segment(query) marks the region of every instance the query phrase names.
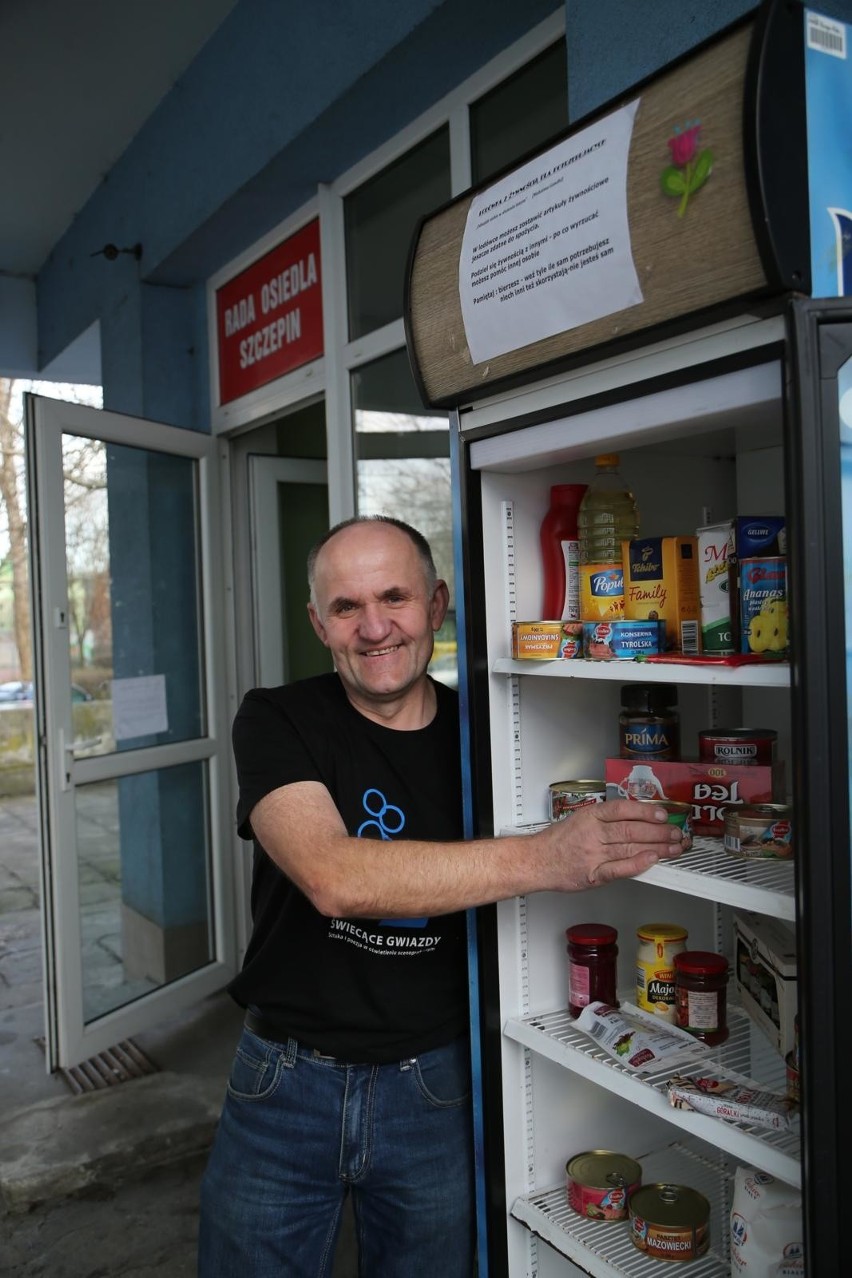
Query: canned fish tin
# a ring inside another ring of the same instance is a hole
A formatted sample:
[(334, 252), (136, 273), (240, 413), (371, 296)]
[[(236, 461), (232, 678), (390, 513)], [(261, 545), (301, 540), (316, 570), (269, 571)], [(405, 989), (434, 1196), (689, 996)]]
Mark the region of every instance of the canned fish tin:
[(637, 928), (638, 946), (636, 960), (636, 1003), (641, 1009), (654, 1014), (670, 1024), (676, 1023), (676, 1006), (674, 956), (686, 949), (687, 930), (679, 925), (651, 923)]
[(691, 844), (692, 836), (692, 807), (690, 803), (664, 799), (639, 798), (632, 800), (644, 804), (653, 804), (664, 809), (667, 813), (667, 822), (678, 827)]
[(512, 656), (516, 659), (536, 659), (540, 660), (575, 659), (582, 656), (582, 623), (573, 621), (543, 620), (541, 621), (512, 622)]
[(688, 1261), (699, 1257), (707, 1252), (710, 1242), (709, 1220), (710, 1204), (704, 1196), (690, 1187), (662, 1183), (642, 1186), (630, 1197), (629, 1206), (631, 1239), (635, 1246), (654, 1259)]
[(724, 809), (724, 847), (726, 852), (744, 859), (792, 859), (794, 852), (792, 810), (789, 806), (777, 804), (754, 804), (750, 805), (732, 805)]
[(603, 1221), (619, 1221), (628, 1219), (630, 1198), (641, 1184), (641, 1167), (639, 1163), (625, 1155), (605, 1150), (591, 1150), (575, 1156), (566, 1165), (568, 1203), (572, 1210), (587, 1218)]
[(721, 728), (702, 730), (698, 735), (700, 761), (729, 766), (771, 765), (774, 760), (777, 732), (770, 729), (740, 728)]
[(604, 781), (580, 779), (552, 783), (549, 787), (550, 799), (551, 821), (561, 820), (580, 808), (606, 800), (606, 787)]
[(640, 655), (656, 655), (665, 650), (665, 623), (658, 620), (613, 620), (615, 621), (583, 622), (583, 641), (584, 653), (587, 658), (597, 660), (631, 660)]

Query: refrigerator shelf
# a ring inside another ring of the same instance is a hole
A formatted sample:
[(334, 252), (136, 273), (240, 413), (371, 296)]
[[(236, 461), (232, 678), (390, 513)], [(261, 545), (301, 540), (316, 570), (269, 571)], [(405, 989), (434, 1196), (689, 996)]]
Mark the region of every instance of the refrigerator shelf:
[[(620, 1064), (580, 1030), (565, 1009), (505, 1021), (504, 1036), (559, 1065), (618, 1095), (747, 1165), (754, 1165), (795, 1187), (801, 1185), (800, 1122), (797, 1117), (786, 1131), (774, 1131), (743, 1123), (728, 1122), (691, 1111), (676, 1109), (669, 1104), (665, 1083), (676, 1074), (694, 1078), (712, 1072), (754, 1088), (784, 1094), (786, 1084), (784, 1063), (776, 1052), (760, 1052), (760, 1078), (754, 1077), (758, 1070), (753, 1064), (752, 1035), (762, 1036), (741, 1008), (728, 1006), (729, 1039), (722, 1045), (709, 1050), (697, 1044), (664, 1069), (639, 1075)], [(623, 1010), (642, 1019), (641, 1011), (623, 1003)]]
[(638, 661), (536, 660), (519, 660), (501, 656), (492, 663), (492, 672), (498, 674), (553, 678), (572, 678), (650, 683), (656, 682), (704, 685), (760, 687), (790, 687), (790, 667), (788, 662), (769, 663), (765, 665), (753, 664), (737, 667), (679, 664), (656, 664)]
[[(650, 1278), (668, 1270), (667, 1264), (644, 1255), (631, 1241), (629, 1222), (602, 1222), (584, 1219), (568, 1206), (565, 1184), (518, 1198), (512, 1207), (511, 1215), (562, 1254), (596, 1278)], [(640, 1157), (645, 1185), (664, 1182), (688, 1185), (704, 1195), (710, 1203), (710, 1249), (705, 1255), (689, 1263), (689, 1278), (727, 1278), (730, 1273), (728, 1220), (733, 1189), (732, 1169), (725, 1164), (715, 1165), (679, 1142)]]
[[(696, 835), (692, 847), (675, 862), (661, 863), (634, 878), (636, 882), (655, 884), (687, 895), (713, 899), (717, 903), (791, 922), (795, 922), (796, 912), (794, 868), (792, 860), (762, 859), (740, 859), (725, 853), (721, 839)], [(546, 828), (547, 822), (533, 825), (502, 829), (502, 835), (534, 832)]]

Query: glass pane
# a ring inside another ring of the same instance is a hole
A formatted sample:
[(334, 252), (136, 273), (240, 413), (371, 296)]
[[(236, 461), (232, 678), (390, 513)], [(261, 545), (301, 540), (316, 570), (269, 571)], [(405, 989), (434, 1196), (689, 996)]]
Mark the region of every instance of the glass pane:
[(196, 738), (205, 732), (198, 577), (197, 463), (190, 459), (65, 434), (63, 438), (64, 504), (73, 715), (77, 757)]
[(450, 587), (450, 610), (443, 627), (437, 634), (430, 674), (454, 686), (457, 680), (451, 497), (448, 415), (423, 408), (413, 381), (405, 352), (401, 351), (361, 367), (352, 376), (352, 396), (355, 419), (359, 514), (385, 514), (403, 520), (421, 531), (431, 545), (438, 573)]
[(852, 359), (841, 367), (838, 373), (842, 520), (846, 659), (847, 710), (847, 743), (850, 796), (850, 812), (852, 812)]
[(532, 151), (542, 146), (568, 127), (567, 100), (567, 55), (564, 41), (559, 41), (469, 107), (473, 184), (479, 184)]
[(75, 788), (79, 888), (83, 1006), (85, 1024), (211, 962), (213, 933), (209, 889), (209, 843), (205, 764), (193, 763)]
[(349, 325), (350, 341), (402, 317), (403, 312), (404, 282), (409, 250), (415, 226), (422, 216), (449, 200), (451, 194), (449, 140), (448, 128), (444, 127), (350, 194), (344, 202)]

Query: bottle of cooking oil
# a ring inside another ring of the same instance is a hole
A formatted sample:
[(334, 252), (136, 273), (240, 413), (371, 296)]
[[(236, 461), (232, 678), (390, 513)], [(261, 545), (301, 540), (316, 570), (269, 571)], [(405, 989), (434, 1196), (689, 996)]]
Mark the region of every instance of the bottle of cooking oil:
[(623, 480), (619, 470), (620, 460), (618, 454), (603, 454), (595, 458), (596, 473), (581, 502), (578, 514), (578, 530), (580, 571), (580, 612), (582, 621), (608, 621), (620, 619), (624, 614), (624, 586), (622, 542), (638, 536), (639, 516), (634, 496)]

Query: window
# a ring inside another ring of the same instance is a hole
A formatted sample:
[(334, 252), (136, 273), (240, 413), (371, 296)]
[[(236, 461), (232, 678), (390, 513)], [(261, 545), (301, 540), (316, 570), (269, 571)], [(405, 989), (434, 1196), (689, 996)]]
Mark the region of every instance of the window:
[(561, 39), (470, 106), (471, 171), (474, 185), (478, 185), (533, 150), (542, 146), (568, 127), (567, 100), (567, 57), (565, 43)]
[(351, 341), (402, 317), (403, 312), (404, 282), (409, 250), (415, 226), (422, 216), (449, 200), (451, 193), (449, 131), (445, 126), (413, 148), (347, 196), (344, 203), (349, 331)]

